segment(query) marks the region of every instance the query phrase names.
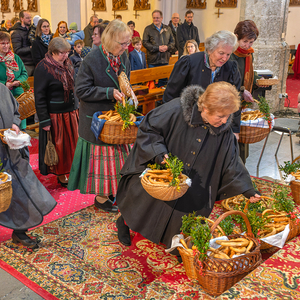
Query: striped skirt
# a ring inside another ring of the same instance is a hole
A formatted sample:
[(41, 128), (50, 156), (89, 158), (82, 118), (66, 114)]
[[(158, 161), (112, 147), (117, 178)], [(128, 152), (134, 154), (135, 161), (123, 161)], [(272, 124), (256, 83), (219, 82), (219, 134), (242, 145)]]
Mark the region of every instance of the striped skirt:
[(94, 194), (102, 196), (116, 195), (118, 184), (121, 178), (120, 171), (124, 164), (126, 159), (128, 156), (131, 149), (131, 145), (97, 145), (90, 143), (79, 137), (77, 144), (73, 161), (69, 178), (68, 189), (71, 190), (79, 189), (81, 194)]

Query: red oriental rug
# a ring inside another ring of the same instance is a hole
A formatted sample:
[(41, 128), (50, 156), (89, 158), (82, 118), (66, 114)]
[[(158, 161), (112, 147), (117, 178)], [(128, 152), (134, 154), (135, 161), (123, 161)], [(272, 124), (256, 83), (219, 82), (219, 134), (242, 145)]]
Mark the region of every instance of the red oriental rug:
[[(178, 263), (175, 256), (165, 253), (164, 248), (151, 242), (140, 235), (132, 232), (132, 244), (129, 248), (121, 245), (118, 241), (115, 223), (118, 215), (107, 213), (91, 206), (37, 228), (30, 232), (32, 236), (42, 239), (42, 247), (35, 252), (28, 252), (26, 248), (13, 244), (10, 240), (0, 244), (0, 266), (46, 299), (141, 299), (215, 299), (204, 292), (197, 282), (189, 280), (186, 275), (182, 264)], [(217, 298), (219, 299), (300, 299), (300, 239), (296, 238), (237, 284)], [(264, 180), (254, 179), (257, 187), (266, 196), (279, 186)], [(220, 204), (216, 204), (210, 218), (215, 219), (217, 215), (223, 212)]]
[(294, 80), (293, 75), (289, 75), (286, 82), (286, 92), (288, 95), (288, 97), (289, 98), (285, 99), (285, 107), (296, 108), (297, 108), (298, 102), (298, 95), (300, 92), (300, 79), (295, 79)]
[[(58, 219), (84, 208), (93, 204), (95, 195), (84, 195), (79, 193), (79, 190), (74, 191), (70, 191), (66, 188), (62, 187), (57, 181), (56, 176), (51, 174), (52, 175), (45, 176), (41, 175), (38, 168), (38, 140), (33, 138), (31, 140), (32, 147), (29, 147), (30, 157), (30, 164), (37, 177), (50, 193), (54, 198), (57, 202), (57, 204), (53, 211), (49, 214), (45, 216), (42, 225)], [(7, 240), (11, 238), (12, 230), (4, 227), (0, 226), (0, 242)]]

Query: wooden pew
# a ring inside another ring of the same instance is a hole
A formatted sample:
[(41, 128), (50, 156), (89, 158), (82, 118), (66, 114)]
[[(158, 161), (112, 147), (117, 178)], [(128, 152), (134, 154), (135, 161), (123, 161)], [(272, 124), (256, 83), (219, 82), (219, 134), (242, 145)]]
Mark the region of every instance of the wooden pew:
[[(169, 78), (174, 66), (173, 64), (164, 66), (139, 70), (135, 70), (131, 72), (130, 79), (130, 83), (133, 87), (134, 92), (136, 89), (135, 85), (139, 84), (137, 83), (152, 81), (165, 78)], [(155, 108), (155, 101), (161, 101), (163, 97), (164, 89), (160, 88), (150, 89), (146, 95), (138, 95), (137, 97), (139, 102), (143, 107), (143, 114), (147, 113), (151, 110)], [(140, 88), (140, 86), (137, 87)]]
[(34, 78), (35, 77), (32, 76), (28, 77), (28, 82), (31, 88), (35, 87), (34, 86)]

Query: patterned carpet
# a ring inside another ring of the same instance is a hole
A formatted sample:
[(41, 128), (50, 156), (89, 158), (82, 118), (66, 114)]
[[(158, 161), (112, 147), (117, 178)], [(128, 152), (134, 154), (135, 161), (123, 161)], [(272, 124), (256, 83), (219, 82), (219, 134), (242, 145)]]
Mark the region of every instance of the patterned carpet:
[(300, 91), (300, 81), (299, 79), (295, 79), (294, 80), (293, 75), (289, 75), (286, 82), (286, 92), (288, 95), (288, 99), (285, 99), (285, 107), (296, 108), (297, 108), (298, 100), (298, 94)]
[[(91, 206), (42, 226), (31, 231), (31, 235), (42, 239), (43, 246), (37, 252), (28, 252), (24, 247), (13, 244), (10, 240), (0, 244), (0, 266), (25, 283), (23, 278), (32, 283), (31, 288), (41, 295), (41, 287), (44, 299), (103, 299), (107, 300), (118, 299), (216, 299), (204, 293), (196, 281), (190, 281), (186, 275), (182, 264), (178, 264), (176, 257), (164, 252), (164, 248), (145, 239), (140, 235), (132, 232), (133, 244), (129, 247), (125, 247), (118, 242), (115, 221), (118, 215), (107, 213)], [(300, 239), (296, 238), (265, 262), (258, 268), (229, 290), (221, 295), (218, 299), (300, 299)], [(266, 196), (278, 185), (258, 179), (254, 179), (258, 187)], [(220, 204), (216, 204), (211, 216), (213, 220), (222, 210)]]
[[(52, 221), (60, 218), (67, 215), (93, 204), (95, 195), (84, 195), (80, 194), (78, 190), (76, 191), (70, 191), (58, 184), (57, 180), (55, 175), (42, 176), (39, 171), (38, 166), (38, 140), (33, 138), (31, 140), (32, 147), (29, 147), (30, 155), (30, 164), (37, 177), (55, 199), (58, 203), (54, 210), (51, 213), (44, 217), (44, 220), (42, 224), (46, 224)], [(13, 230), (0, 226), (0, 242), (7, 240), (11, 237), (12, 231)]]

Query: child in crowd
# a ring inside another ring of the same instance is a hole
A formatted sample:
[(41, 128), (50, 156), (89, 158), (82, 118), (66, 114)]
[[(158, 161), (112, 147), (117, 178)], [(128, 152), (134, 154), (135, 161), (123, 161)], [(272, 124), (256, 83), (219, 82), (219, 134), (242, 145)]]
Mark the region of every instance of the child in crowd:
[(73, 54), (69, 57), (74, 67), (75, 73), (75, 75), (77, 75), (79, 68), (83, 59), (82, 59), (81, 55), (82, 49), (84, 46), (84, 41), (82, 40), (76, 40), (74, 43), (74, 47)]
[(73, 50), (74, 44), (75, 46), (75, 41), (80, 40), (84, 40), (85, 36), (85, 35), (83, 30), (79, 31), (77, 31), (78, 27), (76, 22), (72, 22), (69, 26), (69, 31), (67, 39), (66, 40), (71, 46)]
[(142, 51), (141, 50), (142, 45), (141, 38), (139, 37), (134, 37), (132, 40), (132, 44), (134, 48), (134, 50), (133, 51), (129, 53), (129, 58), (131, 65), (131, 70), (135, 70), (144, 69), (146, 68), (146, 64), (145, 53)]

